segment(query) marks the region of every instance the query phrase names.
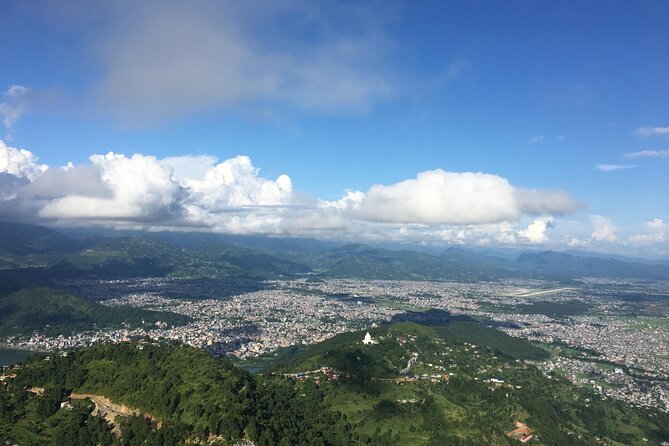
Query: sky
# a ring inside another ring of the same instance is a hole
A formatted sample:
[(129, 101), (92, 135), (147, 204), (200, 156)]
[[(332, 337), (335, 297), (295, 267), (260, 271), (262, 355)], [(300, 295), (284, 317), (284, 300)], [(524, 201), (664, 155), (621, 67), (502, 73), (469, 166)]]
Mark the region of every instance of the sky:
[(183, 230), (468, 246), (599, 251), (650, 257), (669, 257), (669, 26), (669, 2), (578, 1), (356, 2), (267, 1), (241, 2), (114, 1), (0, 2), (0, 218), (56, 226), (93, 226), (156, 230)]

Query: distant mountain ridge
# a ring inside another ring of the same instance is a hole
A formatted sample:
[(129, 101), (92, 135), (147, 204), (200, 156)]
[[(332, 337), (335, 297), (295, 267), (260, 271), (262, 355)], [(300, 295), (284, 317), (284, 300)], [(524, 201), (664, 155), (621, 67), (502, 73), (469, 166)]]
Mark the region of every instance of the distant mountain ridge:
[(382, 248), (359, 243), (343, 244), (315, 240), (256, 236), (233, 236), (204, 233), (174, 233), (121, 232), (114, 236), (96, 236), (88, 230), (85, 235), (67, 234), (39, 226), (0, 222), (0, 272), (21, 268), (36, 276), (48, 278), (67, 277), (159, 277), (196, 278), (247, 277), (260, 279), (297, 277), (307, 274), (322, 277), (368, 279), (476, 281), (526, 277), (556, 280), (567, 280), (585, 277), (599, 277), (653, 280), (669, 280), (669, 261), (642, 261), (616, 256), (548, 251), (523, 253), (512, 259), (508, 252), (496, 255), (494, 251), (481, 252), (453, 247), (434, 253)]
[(581, 276), (632, 278), (640, 279), (663, 280), (669, 279), (669, 268), (661, 265), (651, 265), (643, 263), (622, 261), (614, 258), (592, 257), (583, 257), (552, 251), (546, 251), (536, 254), (522, 254), (513, 263), (523, 270), (537, 274), (549, 276), (577, 277)]
[(75, 240), (60, 232), (42, 226), (25, 224), (13, 222), (4, 222), (0, 221), (0, 253), (4, 252), (20, 256), (32, 254), (44, 254), (52, 252), (72, 252), (80, 248), (80, 244)]

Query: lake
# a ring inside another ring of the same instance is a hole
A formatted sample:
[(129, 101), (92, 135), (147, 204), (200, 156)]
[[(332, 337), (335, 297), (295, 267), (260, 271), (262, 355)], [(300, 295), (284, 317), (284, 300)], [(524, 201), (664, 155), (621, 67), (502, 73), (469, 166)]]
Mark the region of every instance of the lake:
[(4, 366), (16, 363), (22, 361), (26, 358), (32, 355), (34, 352), (27, 351), (23, 350), (19, 350), (0, 348), (0, 366)]

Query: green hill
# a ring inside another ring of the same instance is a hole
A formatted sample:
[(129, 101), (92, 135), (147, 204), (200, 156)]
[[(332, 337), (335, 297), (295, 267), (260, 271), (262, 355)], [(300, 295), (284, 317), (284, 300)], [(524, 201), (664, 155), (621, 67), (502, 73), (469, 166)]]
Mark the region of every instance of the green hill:
[[(16, 223), (0, 222), (0, 272), (3, 278), (22, 284), (45, 283), (53, 279), (90, 277), (101, 278), (156, 277), (187, 278), (214, 278), (243, 277), (261, 279), (289, 277), (310, 272), (312, 268), (302, 263), (278, 258), (266, 253), (232, 245), (213, 235), (185, 238), (198, 240), (202, 239), (202, 243), (190, 243), (191, 247), (178, 245), (168, 240), (180, 241), (180, 237), (150, 236), (130, 236), (89, 234), (72, 238), (62, 233), (40, 226)], [(0, 285), (4, 289), (12, 289), (7, 286)]]
[[(215, 360), (202, 350), (164, 344), (118, 344), (96, 346), (70, 353), (67, 357), (55, 355), (48, 362), (37, 358), (23, 367), (9, 389), (0, 388), (0, 439), (10, 439), (24, 445), (69, 445), (102, 444), (143, 445), (210, 444), (231, 445), (241, 438), (250, 438), (259, 446), (282, 445), (321, 445), (342, 446), (361, 443), (340, 414), (327, 407), (322, 391), (315, 386), (298, 387), (285, 380), (261, 380), (225, 361)], [(139, 416), (120, 417), (122, 438), (116, 438), (111, 432), (111, 426), (97, 422), (90, 415), (91, 407), (77, 404), (71, 409), (60, 409), (60, 403), (71, 391), (106, 398), (130, 411), (137, 410), (151, 417), (152, 421)], [(36, 396), (23, 390), (35, 386), (46, 388), (43, 396)]]
[(284, 259), (280, 259), (271, 255), (245, 248), (237, 247), (223, 242), (219, 242), (209, 246), (202, 250), (206, 255), (214, 259), (228, 263), (237, 267), (246, 274), (252, 276), (264, 277), (277, 276), (292, 276), (298, 274), (303, 274), (311, 272), (311, 268), (304, 264)]
[(153, 277), (200, 278), (249, 277), (258, 279), (292, 276), (310, 271), (309, 267), (293, 262), (280, 260), (269, 255), (218, 243), (203, 250), (195, 250), (177, 246), (165, 241), (142, 237), (115, 237), (98, 239), (88, 247), (68, 256), (48, 270), (48, 274), (53, 277)]
[(515, 359), (545, 359), (551, 355), (546, 351), (521, 338), (516, 338), (498, 330), (484, 326), (479, 323), (468, 321), (459, 321), (443, 327), (435, 327), (435, 331), (446, 339), (458, 342), (468, 342), (488, 347), (497, 353)]
[[(496, 354), (511, 359), (543, 359), (549, 357), (549, 353), (525, 340), (512, 337), (498, 330), (486, 327), (475, 321), (456, 321), (443, 326), (430, 326), (409, 322), (401, 322), (370, 329), (369, 333), (381, 342), (366, 347), (361, 342), (366, 332), (354, 332), (344, 333), (322, 342), (282, 356), (274, 365), (273, 371), (288, 372), (292, 370), (312, 370), (327, 364), (357, 378), (379, 377), (387, 378), (399, 376), (399, 371), (405, 367), (413, 352), (428, 355), (441, 354), (435, 350), (437, 345), (472, 343), (486, 348)], [(411, 342), (400, 344), (395, 340), (399, 337), (411, 338)]]
[(563, 381), (546, 377), (536, 368), (519, 360), (547, 358), (547, 352), (525, 341), (470, 321), (458, 321), (445, 326), (425, 326), (412, 323), (398, 323), (369, 329), (374, 344), (366, 345), (362, 342), (365, 332), (346, 333), (277, 360), (274, 374), (293, 373), (308, 381), (316, 376), (313, 371), (326, 367), (344, 377), (334, 385), (328, 384), (328, 398), (332, 407), (347, 415), (358, 435), (390, 431), (397, 444), (433, 445), (444, 444), (478, 444), (495, 445), (520, 444), (504, 435), (519, 421), (526, 423), (534, 434), (532, 444), (551, 445), (595, 445), (597, 436), (609, 444), (649, 444), (641, 438), (666, 439), (669, 431), (647, 413), (629, 409), (626, 404), (605, 400), (587, 390), (577, 388)]
[(81, 249), (83, 243), (59, 232), (40, 226), (23, 224), (12, 222), (0, 222), (0, 268), (42, 267), (47, 266), (61, 259), (63, 256)]
[[(207, 441), (229, 446), (244, 438), (258, 445), (474, 445), (512, 445), (520, 443), (507, 435), (519, 421), (527, 425), (533, 436), (530, 444), (562, 446), (609, 445), (657, 445), (669, 437), (669, 416), (665, 413), (636, 409), (542, 374), (536, 367), (486, 346), (495, 331), (475, 329), (469, 322), (456, 322), (458, 329), (448, 331), (412, 323), (391, 324), (369, 330), (375, 344), (363, 345), (363, 332), (345, 333), (278, 362), (274, 374), (250, 375), (228, 362), (213, 359), (201, 350), (165, 344), (100, 345), (47, 360), (34, 359), (22, 368), (8, 389), (0, 390), (0, 437), (24, 444), (80, 444), (70, 438), (80, 435), (97, 438), (97, 444), (191, 444)], [(60, 402), (71, 391), (104, 397), (152, 418), (126, 417), (120, 421), (122, 436), (118, 441), (90, 415), (91, 407), (59, 409)], [(36, 386), (46, 390), (42, 396), (25, 393), (24, 389)]]
[(214, 261), (208, 259), (196, 252), (154, 239), (133, 237), (116, 237), (100, 239), (90, 246), (69, 256), (49, 269), (49, 273), (56, 277), (79, 277), (83, 276), (104, 277), (157, 277), (166, 276), (189, 277), (195, 276), (212, 277), (223, 277), (240, 273), (238, 268), (223, 261)]
[(112, 308), (84, 300), (50, 288), (28, 288), (0, 297), (0, 337), (23, 335), (28, 335), (36, 331), (49, 336), (66, 335), (88, 330), (107, 327), (121, 327), (123, 322), (131, 326), (140, 326), (144, 322), (150, 324), (160, 321), (173, 325), (181, 325), (188, 322), (189, 318), (174, 313), (151, 311), (128, 307), (116, 307)]
[(81, 247), (79, 242), (59, 232), (41, 226), (24, 224), (12, 222), (0, 222), (0, 250), (9, 253), (17, 255), (25, 255), (37, 253), (43, 253), (58, 252), (65, 253), (75, 251)]

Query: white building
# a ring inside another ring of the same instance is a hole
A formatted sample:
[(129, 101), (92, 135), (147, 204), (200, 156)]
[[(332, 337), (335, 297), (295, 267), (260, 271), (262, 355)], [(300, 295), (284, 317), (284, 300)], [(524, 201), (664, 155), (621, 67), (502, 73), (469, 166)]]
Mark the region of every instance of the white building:
[(363, 342), (364, 345), (376, 344), (378, 342), (374, 340), (373, 340), (369, 332), (367, 332), (362, 342)]

